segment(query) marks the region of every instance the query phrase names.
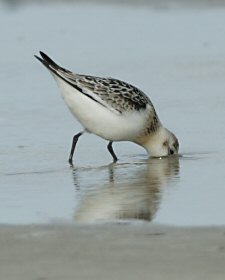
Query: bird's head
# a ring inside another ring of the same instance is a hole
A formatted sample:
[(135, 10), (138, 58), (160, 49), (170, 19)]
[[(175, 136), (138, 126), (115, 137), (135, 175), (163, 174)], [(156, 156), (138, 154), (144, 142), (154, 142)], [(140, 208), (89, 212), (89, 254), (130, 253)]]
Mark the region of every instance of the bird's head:
[(146, 142), (142, 144), (142, 145), (152, 157), (160, 157), (178, 154), (179, 147), (179, 143), (177, 137), (171, 132), (167, 129), (163, 127), (159, 127), (156, 132), (149, 136)]

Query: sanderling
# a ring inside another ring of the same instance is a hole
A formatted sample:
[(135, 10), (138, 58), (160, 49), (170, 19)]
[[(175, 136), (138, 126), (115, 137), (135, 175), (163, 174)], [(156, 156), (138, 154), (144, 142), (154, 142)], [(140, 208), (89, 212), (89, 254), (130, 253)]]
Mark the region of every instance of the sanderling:
[(72, 145), (68, 163), (72, 164), (73, 154), (79, 137), (85, 132), (89, 132), (101, 137), (109, 142), (107, 147), (115, 162), (118, 160), (112, 146), (113, 141), (131, 141), (145, 148), (148, 153), (154, 157), (161, 157), (178, 153), (179, 145), (178, 141), (175, 135), (165, 128), (160, 121), (152, 103), (147, 95), (134, 86), (118, 79), (97, 77), (86, 75), (76, 74), (58, 65), (44, 53), (40, 52), (41, 57), (35, 56), (50, 72), (55, 79), (61, 91), (64, 100), (70, 110), (75, 117), (82, 125), (85, 129), (73, 137)]

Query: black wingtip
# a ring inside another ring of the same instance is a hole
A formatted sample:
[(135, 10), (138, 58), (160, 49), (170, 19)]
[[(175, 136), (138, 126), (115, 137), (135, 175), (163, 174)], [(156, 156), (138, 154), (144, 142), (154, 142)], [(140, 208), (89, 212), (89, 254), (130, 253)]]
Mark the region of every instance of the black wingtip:
[(60, 68), (48, 55), (41, 51), (39, 52), (43, 60), (48, 63), (48, 64), (57, 68)]
[(39, 52), (41, 56), (41, 57), (34, 55), (39, 61), (43, 63), (46, 67), (50, 69), (50, 67), (56, 70), (60, 70), (66, 72), (72, 72), (62, 67), (57, 64), (45, 53), (41, 51)]
[(56, 69), (55, 70), (61, 69), (61, 67), (54, 62), (48, 55), (41, 51), (39, 52), (40, 54), (40, 56), (34, 55), (35, 58), (39, 60), (42, 64), (50, 70)]
[[(56, 62), (54, 61), (45, 53), (41, 51), (40, 50), (41, 59), (39, 56), (38, 59), (41, 61), (46, 63), (44, 64), (50, 65), (55, 68), (57, 68), (55, 69), (61, 68), (58, 64), (54, 63)], [(37, 56), (35, 57), (37, 58)]]
[(33, 56), (41, 62), (43, 62), (42, 58), (38, 57), (40, 56), (35, 55)]

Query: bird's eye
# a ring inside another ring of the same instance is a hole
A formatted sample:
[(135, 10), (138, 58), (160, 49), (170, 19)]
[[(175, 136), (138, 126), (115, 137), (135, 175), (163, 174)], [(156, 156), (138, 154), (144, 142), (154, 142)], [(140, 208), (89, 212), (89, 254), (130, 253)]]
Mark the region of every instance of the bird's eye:
[(163, 146), (167, 146), (168, 144), (168, 142), (166, 140), (164, 143), (163, 141)]

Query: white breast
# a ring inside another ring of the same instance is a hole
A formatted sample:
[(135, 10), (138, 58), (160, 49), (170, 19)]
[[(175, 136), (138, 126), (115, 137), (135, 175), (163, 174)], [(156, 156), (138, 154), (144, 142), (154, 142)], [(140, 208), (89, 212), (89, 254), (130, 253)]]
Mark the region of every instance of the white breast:
[(88, 131), (97, 135), (107, 140), (116, 141), (131, 141), (137, 137), (143, 129), (146, 123), (146, 111), (129, 112), (121, 114), (112, 109), (112, 111), (98, 103), (74, 88), (68, 84), (58, 77), (54, 75), (54, 76), (62, 94), (64, 100), (68, 107), (72, 113), (77, 119)]

